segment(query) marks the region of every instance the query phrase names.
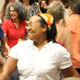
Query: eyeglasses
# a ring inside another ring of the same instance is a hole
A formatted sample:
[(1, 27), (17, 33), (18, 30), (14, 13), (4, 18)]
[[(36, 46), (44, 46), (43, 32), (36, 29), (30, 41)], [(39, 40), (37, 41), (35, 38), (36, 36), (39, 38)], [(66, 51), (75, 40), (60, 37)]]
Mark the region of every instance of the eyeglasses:
[(41, 24), (27, 24), (26, 28), (29, 29), (34, 26), (34, 27), (37, 26), (41, 26)]

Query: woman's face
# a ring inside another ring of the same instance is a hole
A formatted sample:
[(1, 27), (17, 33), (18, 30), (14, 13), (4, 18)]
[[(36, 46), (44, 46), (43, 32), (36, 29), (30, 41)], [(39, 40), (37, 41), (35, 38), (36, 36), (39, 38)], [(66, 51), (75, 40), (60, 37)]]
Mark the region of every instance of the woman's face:
[(16, 10), (12, 7), (10, 7), (10, 15), (12, 19), (13, 20), (19, 19), (18, 18), (18, 14)]
[(34, 40), (35, 41), (40, 39), (43, 34), (44, 30), (44, 28), (42, 26), (41, 28), (40, 17), (35, 15), (35, 16), (32, 17), (28, 22), (28, 24), (26, 28), (27, 28), (28, 33), (28, 37), (30, 40)]

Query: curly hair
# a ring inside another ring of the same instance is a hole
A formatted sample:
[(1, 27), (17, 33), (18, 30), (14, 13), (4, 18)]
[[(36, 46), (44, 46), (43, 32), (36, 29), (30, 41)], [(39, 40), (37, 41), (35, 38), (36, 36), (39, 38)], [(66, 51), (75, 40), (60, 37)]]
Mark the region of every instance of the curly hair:
[(55, 20), (55, 21), (59, 21), (60, 19), (64, 18), (65, 7), (64, 6), (60, 1), (54, 1), (51, 3), (50, 4), (48, 8), (47, 13), (49, 13), (54, 16)]
[(25, 8), (25, 4), (24, 6), (21, 2), (14, 2), (10, 4), (7, 11), (6, 12), (6, 19), (11, 19), (10, 12), (10, 7), (12, 7), (17, 11), (19, 20), (21, 21), (22, 20), (27, 20), (28, 12), (26, 6)]

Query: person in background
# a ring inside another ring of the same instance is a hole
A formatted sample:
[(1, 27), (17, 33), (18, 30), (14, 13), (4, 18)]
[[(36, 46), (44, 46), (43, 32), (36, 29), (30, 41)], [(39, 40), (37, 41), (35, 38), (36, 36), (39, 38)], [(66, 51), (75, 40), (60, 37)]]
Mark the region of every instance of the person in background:
[(75, 76), (76, 77), (80, 77), (80, 76), (72, 66), (70, 58), (70, 54), (68, 53), (66, 49), (59, 44), (56, 43), (56, 35), (57, 33), (55, 25), (54, 17), (52, 15), (44, 13), (40, 13), (42, 14), (32, 16), (27, 23), (27, 26), (26, 26), (28, 34), (28, 40), (26, 40), (22, 42), (20, 42), (16, 45), (10, 50), (9, 56), (3, 68), (3, 70), (1, 74), (0, 75), (0, 80), (8, 80), (8, 78), (14, 71), (17, 65), (19, 73), (19, 80), (59, 80), (60, 78), (60, 71), (62, 72), (65, 77), (71, 77)]
[(1, 27), (0, 28), (0, 73), (2, 70), (3, 64), (5, 63), (5, 59), (3, 54), (6, 50), (5, 43), (5, 36), (3, 31)]
[(8, 6), (12, 3), (16, 1), (14, 0), (5, 0), (4, 6), (3, 7), (1, 11), (1, 18), (2, 22), (5, 21), (5, 13), (8, 8)]
[(40, 9), (42, 13), (46, 13), (49, 3), (48, 1), (50, 0), (38, 0), (38, 1), (40, 5)]
[(72, 38), (71, 31), (66, 27), (65, 22), (64, 16), (65, 8), (63, 4), (61, 3), (63, 2), (58, 1), (54, 1), (51, 3), (50, 4), (48, 7), (47, 13), (49, 13), (53, 15), (54, 17), (57, 30), (57, 35), (56, 39), (57, 43), (58, 43), (65, 47), (70, 54), (72, 55)]
[(69, 17), (69, 7), (70, 1), (68, 0), (62, 0), (60, 1), (64, 4), (65, 8), (65, 12), (64, 16), (67, 17)]
[(1, 40), (0, 47), (0, 64), (3, 65), (5, 61), (4, 60), (2, 56), (3, 56), (3, 52), (7, 51), (6, 50), (5, 44), (6, 38), (3, 31), (1, 27), (0, 28), (0, 42)]
[(69, 9), (69, 15), (71, 15), (67, 18), (65, 18), (66, 26), (71, 30), (72, 38), (72, 55), (71, 60), (72, 58), (72, 63), (75, 69), (80, 73), (80, 0), (74, 0), (72, 1), (71, 1)]
[[(18, 2), (14, 2), (10, 4), (7, 11), (6, 12), (6, 18), (7, 20), (3, 22), (2, 27), (2, 28), (5, 33), (6, 37), (7, 41), (6, 39), (7, 54), (4, 55), (7, 56), (8, 56), (8, 54), (11, 48), (17, 44), (20, 39), (23, 39), (24, 40), (27, 30), (26, 32), (26, 24), (27, 26), (26, 22), (27, 16), (28, 13), (26, 8), (22, 3)], [(9, 79), (10, 80), (18, 80), (19, 76), (18, 78), (18, 72), (16, 67), (15, 71)]]
[(20, 0), (20, 2), (21, 2), (25, 5), (27, 9), (29, 14), (27, 20), (28, 21), (30, 17), (31, 17), (36, 14), (41, 13), (39, 4), (37, 0)]
[[(6, 14), (6, 18), (7, 20), (3, 22), (2, 27), (2, 28), (5, 33), (7, 39), (6, 46), (9, 54), (10, 49), (17, 44), (19, 39), (24, 39), (25, 37), (26, 31), (26, 27), (25, 29), (26, 25), (27, 14), (28, 14), (26, 7), (21, 3), (19, 2), (15, 2), (13, 3), (9, 6), (7, 11)], [(7, 55), (6, 53), (5, 55)]]

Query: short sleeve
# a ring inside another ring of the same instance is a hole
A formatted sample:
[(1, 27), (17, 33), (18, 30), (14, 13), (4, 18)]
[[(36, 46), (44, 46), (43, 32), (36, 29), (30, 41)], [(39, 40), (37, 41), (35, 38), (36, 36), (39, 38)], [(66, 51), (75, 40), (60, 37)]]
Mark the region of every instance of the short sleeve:
[(65, 69), (72, 66), (70, 55), (70, 52), (69, 54), (65, 48), (64, 50), (62, 50), (61, 58), (60, 63), (60, 67), (58, 68), (62, 69)]
[(7, 21), (4, 21), (2, 25), (3, 32), (4, 31), (7, 35), (8, 30), (7, 32)]
[(20, 58), (18, 56), (18, 48), (16, 44), (15, 46), (11, 48), (11, 49), (8, 56), (10, 56), (16, 59)]
[(1, 27), (0, 28), (0, 40), (2, 40), (4, 36), (4, 33)]

